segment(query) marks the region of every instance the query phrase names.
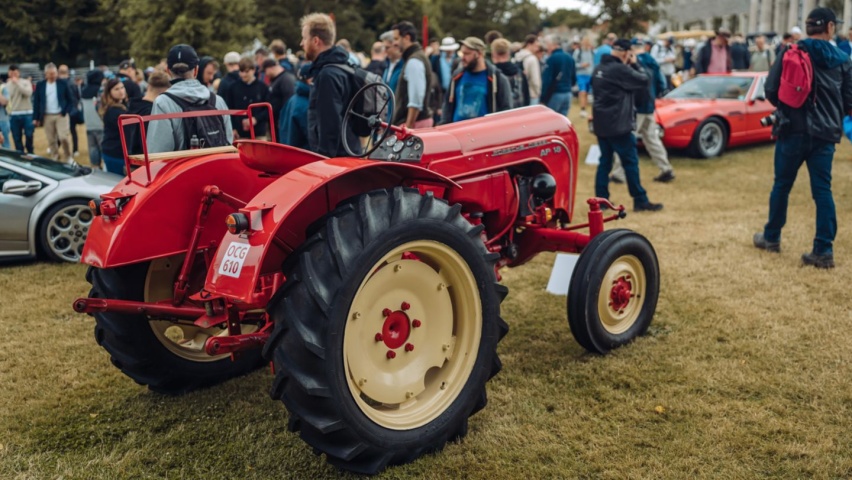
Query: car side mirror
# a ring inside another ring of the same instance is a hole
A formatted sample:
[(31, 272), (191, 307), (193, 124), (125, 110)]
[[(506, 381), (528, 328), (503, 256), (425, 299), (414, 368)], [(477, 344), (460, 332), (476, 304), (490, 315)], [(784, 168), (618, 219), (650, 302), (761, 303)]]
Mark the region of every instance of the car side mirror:
[(7, 194), (11, 194), (25, 196), (32, 194), (38, 191), (43, 187), (40, 181), (24, 181), (15, 179), (11, 179), (3, 182), (2, 193)]

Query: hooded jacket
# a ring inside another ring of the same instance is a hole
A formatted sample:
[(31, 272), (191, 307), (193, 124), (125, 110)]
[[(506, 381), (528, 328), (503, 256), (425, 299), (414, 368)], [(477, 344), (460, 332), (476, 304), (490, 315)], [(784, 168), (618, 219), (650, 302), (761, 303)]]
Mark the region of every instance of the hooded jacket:
[(239, 75), (239, 71), (235, 70), (226, 74), (221, 80), (219, 86), (217, 94), (224, 99), (228, 97), (230, 88), (236, 83), (242, 82)]
[[(170, 119), (168, 120), (158, 120), (149, 122), (146, 138), (149, 153), (168, 152), (188, 149), (189, 145), (185, 145), (183, 125), (182, 119)], [(189, 102), (198, 103), (209, 100), (211, 93), (208, 88), (195, 79), (179, 81), (168, 88), (168, 93), (172, 94)], [(152, 115), (168, 113), (176, 113), (182, 111), (181, 107), (166, 95), (160, 95), (155, 100), (151, 111)], [(233, 143), (233, 135), (229, 115), (223, 115), (224, 122), (228, 143)], [(217, 110), (228, 110), (227, 104), (221, 97), (217, 96), (216, 105)]]
[(541, 96), (542, 90), (541, 64), (536, 56), (526, 48), (523, 48), (515, 54), (514, 61), (522, 64), (524, 73), (528, 81), (530, 97), (537, 99)]
[(652, 114), (655, 110), (655, 99), (664, 92), (667, 86), (666, 80), (662, 73), (659, 65), (650, 53), (645, 52), (637, 55), (637, 61), (643, 68), (648, 78), (648, 87), (644, 90), (637, 91), (635, 95), (635, 105), (637, 113), (644, 114)]
[(802, 107), (793, 108), (781, 102), (778, 97), (783, 66), (782, 58), (787, 48), (784, 48), (768, 74), (765, 87), (765, 94), (770, 103), (778, 108), (779, 117), (775, 123), (773, 133), (776, 137), (785, 134), (806, 134), (815, 138), (836, 143), (840, 142), (843, 132), (843, 119), (852, 109), (852, 60), (839, 49), (827, 41), (814, 39), (806, 39), (798, 42), (799, 46), (808, 52), (813, 65), (813, 82), (811, 94)]
[(280, 143), (304, 149), (309, 149), (308, 135), (307, 116), (308, 108), (309, 104), (310, 86), (302, 81), (298, 81), (296, 85), (295, 94), (291, 96), (284, 108), (281, 118), (280, 127)]
[[(252, 83), (246, 83), (241, 79), (230, 86), (224, 98), (225, 103), (230, 109), (245, 110), (250, 104), (267, 102), (269, 95), (269, 86), (259, 79), (256, 78)], [(257, 119), (255, 127), (255, 134), (258, 136), (266, 135), (268, 125), (270, 120), (267, 108), (255, 108), (252, 112), (253, 117)], [(242, 116), (236, 116), (231, 118), (232, 124), (232, 128), (237, 131), (239, 138), (251, 138), (250, 130), (243, 129), (243, 124), (242, 120), (246, 118)]]
[(98, 113), (97, 106), (101, 86), (104, 76), (100, 70), (92, 70), (87, 73), (87, 84), (82, 88), (81, 95), (81, 101), (84, 121), (86, 126), (86, 131), (103, 131), (104, 127), (102, 119)]
[(355, 92), (353, 82), (347, 72), (339, 68), (324, 68), (332, 64), (348, 65), (349, 53), (341, 47), (335, 46), (319, 54), (311, 66), (309, 76), (315, 78), (309, 97), (308, 120), (308, 136), (311, 151), (330, 157), (348, 156), (343, 146), (344, 140), (355, 154), (362, 152), (360, 140), (350, 128), (345, 132), (341, 133), (341, 124), (347, 108)]
[(511, 108), (518, 108), (530, 105), (530, 97), (528, 80), (519, 66), (513, 62), (503, 62), (494, 64), (497, 69), (507, 78), (510, 88), (512, 104)]
[(648, 77), (643, 69), (638, 63), (631, 65), (624, 64), (620, 59), (611, 55), (604, 55), (601, 59), (601, 63), (594, 69), (592, 77), (592, 87), (595, 92), (593, 106), (593, 125), (595, 134), (599, 137), (614, 137), (628, 134), (633, 131), (635, 122), (634, 99), (635, 93), (648, 88)]
[[(488, 114), (508, 110), (512, 108), (512, 102), (509, 82), (505, 76), (490, 62), (486, 62), (487, 80), (488, 78), (487, 94), (488, 98), (487, 105)], [(442, 119), (441, 124), (449, 124), (453, 122), (456, 105), (456, 85), (463, 75), (465, 70), (461, 64), (456, 70), (451, 79), (449, 89), (445, 96), (442, 111)]]

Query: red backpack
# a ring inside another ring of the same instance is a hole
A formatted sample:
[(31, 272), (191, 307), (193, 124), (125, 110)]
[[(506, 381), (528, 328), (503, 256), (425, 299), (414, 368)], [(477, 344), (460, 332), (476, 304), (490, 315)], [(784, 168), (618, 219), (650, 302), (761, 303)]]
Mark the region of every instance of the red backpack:
[(782, 70), (778, 95), (779, 100), (790, 107), (799, 108), (803, 105), (812, 91), (813, 75), (813, 68), (809, 54), (803, 49), (796, 44), (791, 44), (785, 51), (782, 58)]

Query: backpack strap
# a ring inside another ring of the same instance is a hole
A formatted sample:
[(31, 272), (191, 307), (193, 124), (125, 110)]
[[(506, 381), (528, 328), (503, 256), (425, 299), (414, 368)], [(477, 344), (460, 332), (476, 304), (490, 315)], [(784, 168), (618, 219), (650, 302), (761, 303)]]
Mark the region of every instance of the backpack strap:
[(356, 73), (354, 68), (348, 65), (344, 64), (328, 64), (327, 66), (335, 67), (348, 73), (351, 75), (353, 75)]

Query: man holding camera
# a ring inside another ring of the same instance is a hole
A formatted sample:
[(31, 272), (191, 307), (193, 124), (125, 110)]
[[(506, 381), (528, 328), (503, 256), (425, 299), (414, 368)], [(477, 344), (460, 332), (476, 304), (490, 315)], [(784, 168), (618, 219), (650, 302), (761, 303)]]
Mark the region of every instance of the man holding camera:
[(834, 268), (833, 245), (837, 227), (835, 206), (831, 190), (831, 171), (836, 142), (840, 142), (843, 130), (843, 117), (852, 111), (852, 60), (829, 41), (834, 38), (838, 21), (833, 11), (826, 8), (815, 8), (808, 16), (806, 23), (808, 38), (799, 42), (798, 46), (807, 51), (814, 69), (810, 95), (800, 108), (793, 108), (779, 100), (784, 50), (773, 65), (767, 77), (765, 89), (767, 98), (776, 108), (773, 135), (777, 138), (774, 161), (774, 184), (770, 195), (768, 220), (763, 231), (754, 235), (753, 242), (757, 248), (780, 253), (781, 231), (786, 222), (788, 198), (802, 163), (806, 163), (809, 172), (812, 196), (816, 205), (816, 231), (812, 251), (802, 255), (802, 263), (824, 269)]
[(648, 88), (649, 77), (638, 63), (636, 57), (631, 50), (631, 41), (624, 39), (618, 39), (613, 43), (611, 53), (603, 55), (600, 63), (594, 70), (592, 76), (592, 88), (595, 94), (593, 104), (593, 127), (600, 146), (601, 156), (595, 179), (595, 193), (597, 197), (609, 198), (609, 175), (613, 165), (613, 156), (616, 152), (621, 159), (627, 182), (629, 192), (634, 201), (634, 211), (660, 211), (664, 205), (650, 202), (640, 182), (637, 148), (634, 134), (635, 120), (634, 95)]

